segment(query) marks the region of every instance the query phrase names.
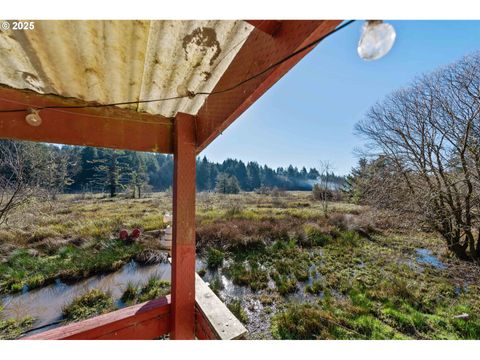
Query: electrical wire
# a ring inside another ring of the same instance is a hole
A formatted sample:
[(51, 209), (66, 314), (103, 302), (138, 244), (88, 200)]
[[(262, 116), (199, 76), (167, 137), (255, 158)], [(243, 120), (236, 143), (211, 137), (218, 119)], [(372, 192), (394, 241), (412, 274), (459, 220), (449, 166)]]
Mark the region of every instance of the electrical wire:
[[(232, 91), (241, 86), (261, 76), (270, 71), (301, 53), (311, 48), (330, 36), (353, 23), (356, 20), (349, 20), (323, 36), (313, 41), (292, 53), (269, 66), (263, 70), (244, 80), (224, 89), (210, 92), (189, 92), (185, 95), (180, 95), (171, 97), (156, 99), (151, 99), (103, 104), (77, 105), (60, 105), (56, 106), (54, 105), (35, 108), (35, 110), (56, 109), (72, 109), (95, 108), (115, 106), (129, 105), (176, 100), (185, 98), (189, 98), (191, 99), (198, 95), (207, 96), (220, 94)], [(6, 113), (25, 112), (29, 110), (29, 108), (20, 108), (16, 109), (4, 109), (0, 110), (0, 113)]]

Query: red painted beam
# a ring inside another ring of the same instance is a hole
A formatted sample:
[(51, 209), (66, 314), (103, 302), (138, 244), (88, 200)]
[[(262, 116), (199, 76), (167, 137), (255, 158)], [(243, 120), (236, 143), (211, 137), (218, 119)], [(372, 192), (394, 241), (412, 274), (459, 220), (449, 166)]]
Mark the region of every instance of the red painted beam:
[(279, 20), (245, 20), (249, 23), (258, 29), (272, 36), (274, 36), (281, 26), (281, 21)]
[(197, 339), (202, 340), (216, 340), (218, 339), (208, 320), (205, 317), (202, 311), (196, 305), (195, 312), (195, 334)]
[[(254, 29), (214, 88), (214, 92), (229, 88), (254, 75), (311, 42), (325, 35), (334, 29), (342, 21), (338, 20), (287, 20), (281, 22), (281, 26), (273, 37), (259, 29)], [(254, 79), (233, 90), (209, 96), (197, 115), (197, 135), (198, 153), (202, 150), (211, 142), (249, 107), (307, 54), (311, 50), (306, 50), (259, 77)]]
[(141, 340), (154, 339), (169, 333), (170, 329), (170, 313), (171, 309), (170, 296), (169, 296), (125, 308), (106, 314), (82, 321), (57, 328), (27, 337), (21, 339), (23, 340), (128, 340)]
[[(172, 139), (173, 123), (172, 119), (117, 107), (100, 107), (96, 108), (72, 109), (47, 109), (39, 111), (43, 123), (37, 127), (28, 125), (25, 120), (26, 112), (0, 112), (0, 138), (4, 138), (64, 144), (100, 147), (141, 151), (172, 153), (173, 149)], [(61, 106), (84, 105), (90, 104), (79, 100), (52, 95), (44, 95), (28, 90), (21, 90), (0, 86), (0, 110), (30, 108), (38, 108), (46, 106)]]
[(187, 114), (178, 113), (174, 122), (174, 170), (173, 193), (173, 230), (172, 253), (172, 316), (171, 339), (194, 339), (195, 335), (195, 194), (196, 152), (195, 117)]

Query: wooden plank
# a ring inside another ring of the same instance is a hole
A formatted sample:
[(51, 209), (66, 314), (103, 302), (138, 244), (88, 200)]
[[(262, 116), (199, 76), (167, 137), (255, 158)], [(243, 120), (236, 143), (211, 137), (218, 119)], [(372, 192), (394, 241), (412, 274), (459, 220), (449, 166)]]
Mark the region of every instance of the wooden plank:
[(95, 339), (110, 340), (116, 340), (153, 339), (169, 333), (170, 329), (170, 315), (171, 309), (170, 296), (166, 296), (158, 299), (128, 307), (89, 319), (67, 325), (37, 334), (22, 338), (22, 340), (91, 340)]
[(197, 309), (199, 313), (197, 320), (199, 327), (199, 336), (208, 339), (212, 339), (212, 332), (215, 338), (221, 340), (231, 340), (244, 338), (248, 331), (244, 326), (231, 312), (228, 308), (215, 294), (201, 278), (196, 274), (195, 280)]
[[(313, 41), (325, 35), (335, 28), (342, 21), (338, 20), (284, 20), (273, 37), (259, 29), (254, 29), (246, 41), (216, 85), (213, 92), (227, 89), (264, 70), (273, 64)], [(307, 54), (311, 49), (299, 54), (266, 73), (230, 91), (215, 94), (208, 97), (197, 115), (197, 152), (201, 151), (210, 143), (249, 107)]]
[(174, 126), (174, 170), (173, 193), (173, 229), (172, 252), (172, 320), (171, 339), (194, 339), (195, 317), (195, 199), (196, 148), (195, 127), (195, 119), (192, 115), (178, 113), (175, 119)]
[[(37, 127), (28, 125), (25, 120), (26, 112), (0, 112), (0, 138), (24, 140), (63, 144), (112, 148), (129, 150), (168, 153), (173, 153), (172, 135), (173, 129), (173, 120), (159, 115), (153, 115), (116, 107), (97, 107), (99, 108), (55, 109), (48, 109), (40, 110), (42, 124)], [(44, 95), (28, 90), (21, 90), (0, 86), (0, 110), (31, 108), (35, 109), (47, 106), (82, 106), (92, 104), (75, 99), (62, 97), (54, 95)]]

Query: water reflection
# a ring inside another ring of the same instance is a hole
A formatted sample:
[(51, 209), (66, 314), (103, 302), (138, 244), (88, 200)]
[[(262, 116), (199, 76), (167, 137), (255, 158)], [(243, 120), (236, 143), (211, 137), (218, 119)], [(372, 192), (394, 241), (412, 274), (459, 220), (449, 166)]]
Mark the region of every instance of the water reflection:
[(66, 284), (58, 280), (53, 284), (40, 289), (29, 291), (24, 291), (20, 294), (8, 295), (0, 299), (4, 308), (3, 313), (4, 318), (13, 318), (20, 319), (30, 315), (36, 319), (34, 326), (38, 327), (55, 322), (61, 319), (62, 309), (67, 305), (75, 298), (87, 292), (92, 289), (99, 289), (110, 294), (117, 303), (121, 305), (118, 301), (129, 282), (130, 283), (141, 285), (145, 284), (151, 276), (170, 281), (171, 275), (171, 271), (170, 264), (166, 263), (144, 266), (140, 266), (136, 262), (132, 261), (115, 273), (95, 276), (72, 285)]

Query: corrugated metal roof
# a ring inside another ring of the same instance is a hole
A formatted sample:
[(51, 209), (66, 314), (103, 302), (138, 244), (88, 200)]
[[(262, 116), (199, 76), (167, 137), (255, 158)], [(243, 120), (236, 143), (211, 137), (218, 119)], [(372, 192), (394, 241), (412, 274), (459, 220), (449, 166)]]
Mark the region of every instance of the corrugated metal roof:
[[(245, 21), (195, 21), (35, 21), (35, 30), (0, 30), (0, 83), (19, 89), (30, 89), (40, 93), (50, 93), (104, 104), (184, 95), (187, 91), (210, 92), (254, 28)], [(171, 117), (179, 111), (195, 115), (205, 100), (205, 96), (198, 96), (193, 99), (187, 98), (162, 102), (125, 106), (130, 108)]]

